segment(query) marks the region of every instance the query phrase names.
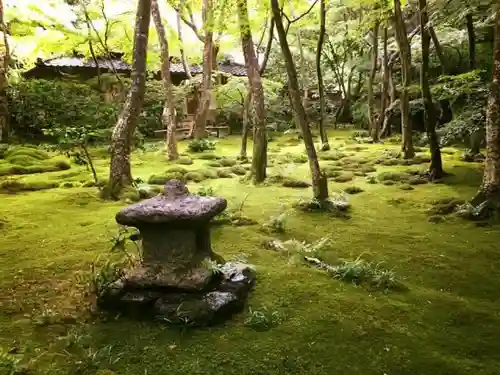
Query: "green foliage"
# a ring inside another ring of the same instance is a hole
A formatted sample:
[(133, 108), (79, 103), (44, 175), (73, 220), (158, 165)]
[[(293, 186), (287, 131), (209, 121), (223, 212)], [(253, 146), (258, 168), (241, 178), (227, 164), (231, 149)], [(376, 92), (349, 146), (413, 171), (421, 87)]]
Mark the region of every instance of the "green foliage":
[(196, 194), (200, 196), (204, 196), (205, 197), (210, 196), (214, 196), (215, 195), (215, 191), (212, 187), (208, 186), (203, 186), (199, 188)]
[(28, 192), (44, 190), (60, 187), (58, 182), (42, 181), (30, 181), (30, 182), (14, 179), (7, 179), (0, 182), (0, 192), (8, 193), (13, 194), (21, 192)]
[(284, 233), (286, 230), (286, 224), (287, 214), (286, 212), (282, 212), (282, 213), (276, 216), (272, 216), (267, 223), (263, 224), (263, 229), (271, 233)]
[(354, 195), (357, 194), (364, 192), (365, 191), (361, 188), (357, 186), (352, 186), (345, 188), (342, 190), (348, 194)]
[(285, 315), (276, 310), (271, 311), (266, 308), (268, 307), (263, 307), (259, 310), (253, 310), (251, 307), (249, 310), (249, 317), (245, 321), (245, 325), (256, 330), (267, 330), (276, 326), (280, 324), (285, 320)]
[(188, 145), (188, 149), (190, 152), (197, 153), (201, 153), (205, 151), (214, 150), (215, 150), (216, 146), (215, 142), (209, 139), (205, 138), (200, 138), (202, 139), (195, 139), (191, 141)]

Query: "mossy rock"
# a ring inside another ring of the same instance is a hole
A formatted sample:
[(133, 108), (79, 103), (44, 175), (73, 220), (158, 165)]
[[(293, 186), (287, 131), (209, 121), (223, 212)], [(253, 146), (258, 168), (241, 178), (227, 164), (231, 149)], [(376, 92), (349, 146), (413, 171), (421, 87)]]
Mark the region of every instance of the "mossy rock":
[(6, 152), (5, 157), (8, 159), (13, 157), (22, 155), (25, 156), (42, 161), (42, 160), (46, 160), (50, 159), (50, 157), (48, 153), (42, 150), (36, 148), (28, 147), (14, 147), (12, 148), (11, 148)]
[(218, 179), (219, 178), (232, 178), (233, 176), (230, 169), (219, 169), (216, 171)]
[(282, 186), (284, 187), (293, 188), (307, 188), (311, 186), (311, 184), (309, 182), (289, 177), (285, 177), (282, 182)]
[(205, 164), (206, 166), (214, 168), (218, 168), (222, 167), (222, 165), (219, 161), (215, 160), (212, 160)]
[(360, 171), (366, 174), (374, 172), (378, 171), (377, 170), (374, 166), (370, 165), (363, 165), (360, 167)]
[(409, 184), (402, 184), (400, 187), (401, 190), (409, 191), (414, 190), (414, 187)]
[(202, 169), (194, 171), (195, 172), (197, 172), (201, 174), (206, 178), (204, 179), (217, 179), (218, 177), (217, 170), (208, 168), (209, 169)]
[(184, 177), (187, 181), (200, 182), (201, 182), (207, 179), (207, 178), (204, 173), (195, 171), (191, 171), (193, 172), (188, 172), (188, 173), (184, 175)]
[(242, 176), (246, 174), (248, 169), (241, 165), (236, 165), (232, 167), (231, 168), (231, 172), (239, 176)]
[(336, 161), (341, 160), (341, 159), (346, 157), (346, 154), (339, 152), (326, 152), (324, 153), (319, 153), (318, 156), (320, 160), (332, 161)]
[(192, 165), (194, 163), (192, 159), (185, 157), (183, 157), (178, 159), (174, 162), (177, 164), (184, 165)]
[(18, 192), (25, 192), (45, 190), (59, 187), (59, 183), (55, 182), (44, 181), (40, 181), (26, 182), (18, 180), (6, 180), (1, 182), (0, 183), (0, 191), (8, 193), (14, 194)]
[(202, 153), (197, 155), (196, 154), (196, 159), (205, 160), (216, 160), (221, 159), (221, 157), (215, 154), (211, 153)]
[(353, 180), (354, 176), (355, 175), (351, 172), (341, 172), (339, 175), (333, 178), (334, 181), (340, 183), (345, 183)]
[(237, 160), (229, 158), (222, 158), (219, 160), (218, 161), (222, 167), (231, 167), (236, 165), (237, 164)]
[(187, 173), (183, 174), (178, 172), (170, 172), (172, 173), (168, 173), (161, 175), (152, 175), (148, 178), (147, 182), (148, 184), (157, 185), (163, 185), (167, 182), (173, 179), (184, 181), (186, 178)]
[(378, 180), (382, 182), (385, 181), (395, 181), (402, 182), (402, 181), (406, 182), (409, 180), (409, 176), (407, 173), (395, 172), (387, 171), (389, 172), (382, 172), (377, 175)]
[(349, 186), (351, 187), (344, 188), (343, 191), (348, 194), (353, 195), (355, 195), (363, 192), (365, 191), (361, 188), (357, 186)]

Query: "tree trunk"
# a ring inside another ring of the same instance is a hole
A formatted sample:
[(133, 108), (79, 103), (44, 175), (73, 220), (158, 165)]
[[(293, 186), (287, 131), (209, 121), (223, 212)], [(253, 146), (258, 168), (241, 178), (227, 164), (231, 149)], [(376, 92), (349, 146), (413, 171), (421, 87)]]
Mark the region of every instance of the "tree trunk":
[(409, 105), (409, 88), (411, 80), (411, 51), (401, 8), (401, 4), (400, 0), (394, 0), (394, 19), (396, 39), (400, 52), (400, 56), (402, 68), (402, 87), (400, 100), (401, 104), (401, 108), (402, 140), (402, 151), (405, 159), (412, 158), (415, 154), (412, 142), (412, 129), (410, 120)]
[(427, 25), (429, 21), (427, 10), (427, 0), (419, 0), (420, 19), (421, 39), (422, 60), (421, 67), (421, 82), (422, 96), (424, 104), (424, 121), (426, 130), (430, 145), (431, 159), (429, 167), (429, 174), (432, 179), (438, 179), (444, 176), (441, 154), (438, 137), (436, 131), (437, 118), (436, 114), (436, 110), (433, 102), (429, 84), (430, 45), (431, 39)]
[(164, 104), (162, 116), (162, 121), (163, 125), (166, 130), (166, 149), (168, 160), (175, 160), (179, 158), (177, 147), (176, 136), (175, 132), (176, 126), (176, 117), (170, 72), (169, 48), (164, 27), (162, 21), (158, 4), (158, 0), (152, 0), (151, 8), (152, 16), (158, 36), (161, 52), (161, 73), (166, 96), (166, 101)]
[(469, 46), (469, 66), (470, 70), (472, 70), (476, 69), (476, 38), (473, 20), (473, 16), (471, 12), (466, 15), (466, 23), (468, 36)]
[(326, 5), (325, 0), (320, 0), (320, 28), (318, 41), (316, 55), (316, 68), (318, 83), (318, 88), (320, 104), (319, 130), (322, 144), (321, 149), (324, 151), (331, 149), (328, 140), (328, 136), (325, 125), (326, 99), (325, 101), (324, 85), (322, 72), (321, 67), (321, 60), (324, 41), (325, 36), (326, 32)]
[(240, 154), (240, 160), (247, 160), (247, 143), (250, 124), (249, 122), (250, 118), (251, 94), (251, 88), (249, 87), (244, 99), (242, 117), (242, 136)]
[(263, 61), (260, 68), (259, 74), (263, 77), (265, 72), (271, 51), (274, 37), (274, 30), (275, 24), (274, 19), (275, 18), (271, 17), (271, 21), (268, 39), (264, 56)]
[(213, 54), (214, 50), (213, 43), (213, 20), (212, 9), (213, 7), (212, 0), (203, 0), (203, 7), (202, 12), (205, 31), (203, 55), (203, 65), (202, 82), (201, 97), (197, 111), (193, 127), (190, 136), (199, 139), (207, 136), (206, 126), (211, 99), (213, 60)]
[(3, 36), (2, 40), (3, 44), (0, 51), (0, 142), (7, 140), (9, 135), (9, 117), (7, 92), (8, 86), (8, 71), (10, 55), (6, 27), (4, 20), (4, 13), (3, 0), (0, 0), (0, 25)]
[(300, 125), (305, 146), (309, 161), (309, 165), (311, 172), (314, 198), (320, 201), (325, 201), (328, 197), (328, 188), (326, 176), (321, 172), (311, 132), (308, 123), (306, 113), (302, 104), (296, 70), (292, 55), (286, 37), (286, 33), (282, 21), (280, 8), (278, 0), (271, 0), (272, 10), (276, 25), (276, 29), (279, 39), (283, 57), (286, 67), (288, 78), (288, 84), (289, 94), (297, 123)]
[(437, 55), (441, 65), (443, 74), (450, 74), (450, 73), (447, 61), (441, 45), (438, 38), (437, 37), (434, 27), (431, 25), (428, 26), (428, 31), (432, 40), (432, 42), (436, 51), (436, 55)]
[(495, 12), (495, 36), (493, 52), (493, 64), (492, 83), (488, 103), (487, 111), (486, 134), (486, 158), (482, 185), (473, 201), (474, 205), (486, 201), (490, 201), (496, 204), (500, 203), (500, 6), (496, 5), (494, 10)]
[(111, 155), (109, 185), (109, 193), (111, 198), (118, 198), (121, 192), (124, 187), (133, 183), (130, 160), (131, 144), (135, 129), (138, 122), (144, 99), (146, 75), (146, 63), (151, 7), (151, 0), (139, 0), (136, 15), (134, 44), (131, 80), (131, 86), (124, 105), (113, 131), (111, 139)]
[(186, 74), (188, 80), (191, 80), (193, 78), (191, 72), (187, 57), (185, 53), (183, 42), (182, 26), (180, 12), (183, 7), (184, 0), (181, 0), (179, 7), (179, 11), (176, 11), (176, 18), (177, 28), (179, 43), (179, 49), (180, 51), (183, 68)]
[(381, 105), (380, 116), (376, 121), (372, 133), (372, 138), (374, 142), (380, 142), (380, 130), (385, 120), (385, 113), (388, 103), (389, 89), (390, 73), (388, 65), (389, 56), (388, 53), (388, 29), (385, 25), (383, 33), (383, 61), (382, 65), (381, 92)]
[(254, 131), (253, 138), (253, 147), (252, 166), (251, 171), (254, 183), (260, 183), (264, 181), (266, 177), (267, 155), (267, 141), (265, 117), (264, 96), (263, 88), (261, 78), (259, 72), (259, 65), (255, 51), (252, 36), (248, 15), (247, 0), (238, 0), (238, 15), (243, 52), (247, 69), (248, 81), (251, 92), (251, 102), (253, 106), (253, 127)]
[(394, 82), (393, 71), (393, 69), (391, 65), (388, 65), (389, 83), (389, 104), (393, 103), (396, 99), (397, 101), (397, 93), (396, 86)]
[(368, 109), (368, 120), (370, 129), (373, 134), (377, 133), (376, 128), (376, 124), (377, 122), (374, 115), (374, 98), (373, 87), (377, 69), (378, 61), (378, 43), (379, 23), (380, 22), (376, 21), (373, 27), (372, 32), (372, 38), (371, 61), (371, 69), (368, 81), (367, 82)]

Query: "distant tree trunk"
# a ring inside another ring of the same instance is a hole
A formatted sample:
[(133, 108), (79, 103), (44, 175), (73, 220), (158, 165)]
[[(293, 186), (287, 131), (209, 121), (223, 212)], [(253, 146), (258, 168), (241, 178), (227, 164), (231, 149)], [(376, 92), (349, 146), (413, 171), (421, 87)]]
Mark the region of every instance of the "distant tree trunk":
[(394, 84), (393, 70), (392, 66), (388, 65), (389, 83), (389, 104), (395, 102), (393, 101), (397, 100), (397, 92), (395, 82)]
[(316, 68), (318, 83), (318, 88), (320, 104), (319, 130), (322, 144), (321, 149), (324, 151), (331, 149), (328, 140), (328, 136), (325, 124), (326, 101), (325, 98), (323, 77), (321, 67), (321, 59), (326, 31), (326, 5), (325, 0), (320, 0), (320, 28), (318, 41), (316, 55)]
[(436, 131), (437, 118), (436, 114), (436, 110), (433, 102), (429, 84), (429, 63), (430, 47), (431, 37), (427, 25), (429, 21), (427, 10), (427, 0), (419, 0), (420, 19), (421, 39), (422, 60), (421, 67), (421, 82), (422, 96), (424, 104), (424, 121), (430, 146), (431, 158), (429, 169), (429, 174), (432, 179), (438, 179), (444, 176), (441, 154), (438, 137)]
[(254, 131), (253, 136), (253, 146), (252, 167), (251, 171), (254, 183), (260, 183), (264, 181), (266, 177), (267, 155), (267, 141), (265, 117), (264, 96), (263, 88), (259, 71), (259, 65), (255, 51), (252, 36), (248, 15), (247, 0), (238, 0), (238, 15), (243, 52), (247, 69), (248, 80), (251, 92), (251, 102), (253, 106), (253, 127)]
[(469, 46), (469, 66), (470, 70), (472, 70), (476, 69), (476, 38), (473, 20), (473, 16), (471, 12), (466, 15), (466, 23), (468, 36)]
[(373, 27), (372, 32), (372, 38), (371, 61), (371, 69), (368, 81), (367, 82), (368, 109), (368, 116), (369, 126), (372, 133), (373, 134), (377, 133), (376, 126), (377, 122), (374, 115), (374, 94), (373, 90), (374, 82), (376, 74), (378, 62), (378, 43), (379, 23), (380, 22), (376, 21)]
[(401, 4), (400, 0), (394, 0), (394, 19), (396, 39), (400, 52), (400, 56), (402, 68), (402, 87), (400, 100), (401, 104), (402, 130), (402, 151), (405, 159), (412, 158), (415, 154), (412, 142), (412, 128), (410, 120), (409, 97), (409, 89), (411, 78), (411, 51), (401, 8)]
[(132, 140), (142, 107), (144, 99), (146, 75), (146, 60), (150, 20), (151, 4), (151, 0), (139, 0), (136, 15), (134, 44), (131, 80), (131, 86), (124, 105), (113, 131), (111, 139), (111, 155), (109, 185), (109, 193), (111, 198), (118, 198), (121, 192), (124, 187), (133, 183), (131, 171), (130, 156)]
[(184, 71), (185, 71), (188, 80), (191, 80), (193, 78), (191, 72), (187, 57), (184, 48), (183, 41), (182, 26), (181, 21), (180, 10), (183, 6), (184, 0), (181, 0), (178, 11), (176, 11), (176, 20), (178, 36), (179, 41), (180, 45), (179, 48)]
[(3, 0), (0, 0), (0, 25), (3, 36), (2, 40), (0, 42), (4, 42), (0, 52), (0, 142), (7, 140), (9, 135), (9, 113), (7, 93), (8, 85), (8, 71), (10, 55), (6, 27), (4, 20), (4, 13)]
[(388, 105), (389, 95), (388, 91), (389, 89), (390, 75), (389, 77), (390, 71), (388, 65), (389, 56), (388, 53), (388, 29), (386, 25), (383, 30), (383, 60), (381, 70), (382, 68), (381, 89), (381, 106), (380, 115), (378, 119), (376, 120), (375, 125), (372, 131), (372, 138), (374, 142), (380, 142), (380, 130), (385, 120), (385, 112)]
[(437, 55), (441, 65), (443, 74), (450, 74), (450, 73), (447, 61), (441, 45), (438, 38), (437, 37), (434, 27), (431, 25), (428, 26), (428, 31), (432, 40)]
[(202, 82), (201, 97), (195, 118), (194, 124), (190, 136), (199, 139), (207, 136), (206, 126), (211, 99), (213, 60), (213, 54), (214, 50), (213, 43), (213, 18), (211, 13), (213, 7), (212, 0), (203, 0), (203, 7), (202, 12), (205, 31), (203, 55), (203, 67)]
[[(306, 61), (304, 53), (300, 28), (298, 28), (296, 32), (297, 47), (299, 52), (300, 60), (300, 78), (301, 84), (300, 86), (302, 90), (302, 105), (307, 109), (308, 95), (308, 90), (307, 83), (308, 83), (306, 71)], [(294, 4), (293, 0), (290, 0), (290, 12), (292, 17), (295, 17), (294, 10)], [(298, 124), (296, 126), (300, 128)]]
[(162, 122), (166, 131), (166, 149), (168, 160), (175, 160), (179, 158), (175, 131), (176, 127), (176, 117), (170, 72), (169, 47), (158, 4), (158, 0), (152, 0), (151, 8), (152, 16), (158, 36), (161, 52), (161, 73), (166, 95), (166, 101), (164, 104), (162, 116)]
[(300, 126), (309, 162), (311, 172), (314, 198), (318, 200), (323, 201), (328, 198), (328, 188), (326, 176), (321, 172), (312, 136), (307, 119), (306, 113), (302, 104), (296, 70), (292, 55), (286, 38), (286, 34), (281, 17), (281, 12), (278, 0), (271, 0), (271, 6), (276, 25), (276, 30), (278, 34), (283, 57), (287, 71), (289, 94), (294, 112), (297, 122)]
[(250, 87), (248, 87), (247, 92), (245, 96), (243, 104), (242, 119), (242, 134), (240, 154), (240, 160), (247, 160), (247, 146), (248, 136), (250, 125), (250, 117), (251, 95), (252, 92)]
[(260, 69), (259, 74), (263, 77), (265, 72), (271, 51), (274, 38), (274, 32), (275, 22), (273, 17), (271, 17), (271, 20), (269, 34), (265, 52), (262, 63)]
[(483, 180), (482, 184), (476, 196), (473, 200), (473, 204), (479, 204), (485, 201), (489, 201), (498, 205), (500, 202), (500, 5), (494, 5), (495, 17), (495, 36), (493, 52), (493, 66), (492, 81), (487, 110), (486, 135), (486, 156)]

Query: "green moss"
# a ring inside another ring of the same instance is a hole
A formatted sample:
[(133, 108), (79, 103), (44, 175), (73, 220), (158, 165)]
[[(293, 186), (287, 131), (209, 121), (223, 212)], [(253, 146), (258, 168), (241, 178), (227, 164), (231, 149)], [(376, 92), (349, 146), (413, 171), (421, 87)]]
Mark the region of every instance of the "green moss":
[(12, 155), (8, 156), (6, 160), (11, 164), (25, 167), (34, 165), (39, 163), (41, 161), (40, 160), (28, 155), (20, 154), (16, 154), (18, 155)]
[(390, 180), (391, 181), (406, 182), (408, 181), (410, 176), (406, 173), (388, 171), (386, 172), (382, 172), (377, 175), (378, 180), (382, 182)]
[(233, 176), (230, 169), (219, 169), (216, 171), (218, 179), (219, 178), (232, 178)]
[(237, 175), (242, 176), (246, 174), (247, 173), (247, 169), (244, 166), (240, 165), (236, 165), (232, 167), (231, 168), (231, 172)]
[(196, 159), (207, 160), (217, 160), (221, 158), (221, 157), (215, 154), (211, 153), (203, 153), (195, 155)]
[(361, 188), (357, 186), (352, 186), (345, 188), (342, 190), (348, 194), (355, 195), (363, 192), (365, 191)]
[(402, 184), (400, 187), (401, 190), (404, 190), (409, 191), (414, 190), (414, 187), (409, 184)]
[(309, 182), (289, 177), (285, 177), (282, 181), (282, 185), (283, 187), (296, 188), (307, 188), (311, 186)]
[(8, 149), (8, 150), (5, 154), (6, 158), (9, 159), (18, 156), (26, 156), (34, 159), (41, 160), (48, 160), (50, 157), (48, 153), (42, 150), (36, 148), (26, 147), (13, 147)]
[(187, 179), (186, 176), (188, 174), (184, 174), (177, 172), (171, 172), (163, 175), (151, 175), (148, 179), (148, 184), (157, 185), (163, 185), (170, 180), (176, 179), (179, 180), (183, 180)]
[(342, 172), (337, 176), (332, 179), (336, 182), (343, 183), (348, 182), (353, 180), (354, 176), (355, 175), (351, 172)]
[(205, 179), (217, 179), (218, 177), (218, 175), (217, 170), (209, 168), (205, 169), (194, 171), (203, 175)]
[(168, 175), (169, 174), (177, 174), (184, 175), (189, 172), (188, 170), (184, 168), (179, 166), (175, 166), (175, 167), (168, 168), (165, 173)]
[(59, 187), (59, 183), (55, 182), (43, 181), (37, 181), (27, 182), (19, 180), (5, 180), (0, 182), (0, 191), (6, 193), (10, 193), (25, 192), (45, 190)]
[(209, 161), (207, 164), (206, 162), (206, 166), (215, 168), (219, 168), (223, 166), (222, 165), (219, 161), (213, 160), (214, 161)]
[(203, 172), (198, 172), (192, 171), (194, 172), (189, 172), (185, 175), (184, 176), (187, 181), (200, 182), (201, 182), (207, 179)]
[(219, 160), (220, 165), (224, 167), (231, 167), (237, 164), (237, 161), (235, 159), (227, 158), (224, 157)]
[(192, 159), (186, 157), (182, 157), (174, 161), (178, 164), (183, 165), (192, 165), (194, 163)]

